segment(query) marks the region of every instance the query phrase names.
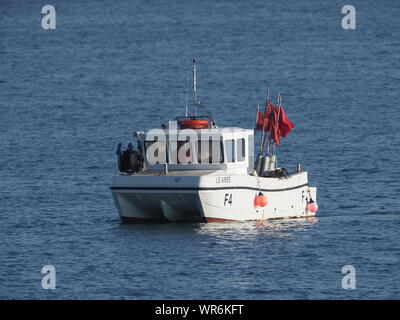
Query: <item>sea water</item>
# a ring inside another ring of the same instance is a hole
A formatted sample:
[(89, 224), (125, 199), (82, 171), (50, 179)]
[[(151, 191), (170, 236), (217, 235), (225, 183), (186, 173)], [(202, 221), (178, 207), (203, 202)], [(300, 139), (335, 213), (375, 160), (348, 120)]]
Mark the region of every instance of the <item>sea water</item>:
[[(379, 299), (398, 299), (400, 295), (400, 258), (399, 238), (400, 224), (399, 143), (400, 5), (399, 1), (352, 1), (356, 14), (356, 29), (342, 29), (342, 1), (123, 1), (53, 1), (56, 11), (56, 29), (42, 29), (42, 1), (4, 1), (0, 5), (0, 293), (2, 299)], [(283, 93), (283, 105), (295, 128), (277, 149), (278, 163), (293, 173), (298, 162), (309, 172), (310, 185), (318, 187), (319, 210), (316, 219), (267, 222), (152, 224), (129, 225), (121, 224), (109, 190), (112, 175), (117, 172), (116, 151), (117, 142), (130, 143), (133, 131), (158, 128), (176, 116), (184, 114), (187, 77), (192, 57), (198, 60), (198, 96), (201, 102), (200, 113), (213, 115), (218, 125), (253, 128), (256, 104), (264, 104), (267, 87), (272, 88), (273, 102), (280, 89)], [(41, 270), (46, 265), (54, 266), (56, 289), (43, 290)], [(342, 268), (352, 266), (355, 289), (344, 289)]]

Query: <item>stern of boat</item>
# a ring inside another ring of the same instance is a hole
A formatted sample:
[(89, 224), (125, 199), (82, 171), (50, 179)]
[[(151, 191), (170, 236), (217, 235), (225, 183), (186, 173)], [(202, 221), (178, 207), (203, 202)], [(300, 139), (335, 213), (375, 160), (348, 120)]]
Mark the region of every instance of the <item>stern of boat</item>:
[(167, 222), (190, 221), (203, 221), (203, 213), (198, 191), (195, 186), (198, 185), (198, 177), (146, 176), (132, 175), (120, 175), (114, 176), (111, 188), (112, 196), (122, 221), (127, 222)]

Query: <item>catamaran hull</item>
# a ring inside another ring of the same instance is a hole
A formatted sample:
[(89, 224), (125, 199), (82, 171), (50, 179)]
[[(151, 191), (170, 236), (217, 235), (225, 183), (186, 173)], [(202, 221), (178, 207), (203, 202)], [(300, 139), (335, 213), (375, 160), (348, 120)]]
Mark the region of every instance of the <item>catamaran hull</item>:
[[(142, 185), (139, 177), (131, 176), (115, 182), (111, 188), (114, 201), (122, 220), (126, 222), (138, 222), (142, 221), (157, 222), (177, 222), (182, 221), (205, 222), (258, 220), (309, 217), (315, 216), (315, 213), (307, 210), (307, 204), (310, 199), (316, 200), (316, 188), (308, 186), (306, 172), (304, 176), (299, 175), (292, 179), (285, 179), (267, 178), (258, 185), (255, 177), (250, 176), (242, 177), (242, 183), (236, 186), (232, 185), (234, 177), (211, 177), (204, 178), (196, 177), (173, 177), (174, 184), (170, 184), (171, 177), (158, 177), (157, 183)], [(268, 202), (265, 207), (254, 207), (254, 199), (260, 190), (267, 198)], [(204, 184), (208, 187), (202, 186), (202, 180), (207, 179)], [(163, 183), (159, 183), (160, 178), (164, 179)], [(184, 183), (175, 183), (178, 180)], [(212, 181), (216, 182), (213, 186)]]

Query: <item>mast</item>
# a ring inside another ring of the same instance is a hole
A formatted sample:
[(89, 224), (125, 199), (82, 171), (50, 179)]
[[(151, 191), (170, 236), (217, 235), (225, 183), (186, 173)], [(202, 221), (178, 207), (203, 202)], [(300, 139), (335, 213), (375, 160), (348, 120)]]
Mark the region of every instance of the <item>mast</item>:
[(197, 86), (196, 79), (197, 81), (196, 66), (196, 61), (197, 60), (193, 59), (193, 100), (195, 112), (195, 116), (197, 116), (197, 105), (200, 103), (197, 100)]
[(188, 95), (189, 95), (188, 93), (189, 87), (190, 71), (188, 71), (187, 75), (186, 92), (186, 96), (185, 111), (185, 115), (187, 118), (188, 114)]

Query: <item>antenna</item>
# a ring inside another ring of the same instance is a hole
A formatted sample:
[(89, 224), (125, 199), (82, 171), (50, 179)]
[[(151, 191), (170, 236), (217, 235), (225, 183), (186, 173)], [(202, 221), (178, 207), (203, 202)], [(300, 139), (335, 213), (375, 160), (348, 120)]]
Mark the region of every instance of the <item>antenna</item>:
[(197, 76), (196, 71), (196, 61), (197, 60), (193, 59), (193, 99), (195, 111), (195, 117), (197, 114), (197, 105), (200, 103), (197, 100), (197, 85), (196, 81)]
[(186, 91), (186, 98), (185, 111), (185, 115), (187, 118), (188, 114), (188, 92), (189, 82), (190, 76), (190, 72), (189, 70), (187, 76)]

